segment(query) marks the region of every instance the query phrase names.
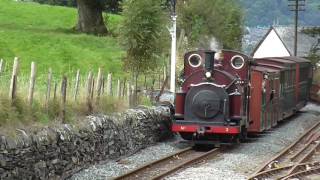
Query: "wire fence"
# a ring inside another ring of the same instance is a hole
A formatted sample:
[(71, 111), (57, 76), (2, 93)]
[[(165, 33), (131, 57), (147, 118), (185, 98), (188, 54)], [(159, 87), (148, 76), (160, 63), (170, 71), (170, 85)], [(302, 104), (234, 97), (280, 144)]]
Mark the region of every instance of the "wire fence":
[(50, 101), (60, 101), (62, 116), (66, 110), (65, 107), (67, 103), (76, 103), (83, 102), (91, 112), (93, 107), (93, 106), (107, 99), (106, 97), (110, 97), (121, 100), (131, 106), (136, 103), (136, 99), (132, 96), (137, 92), (144, 93), (144, 95), (149, 92), (149, 93), (156, 89), (161, 89), (164, 85), (166, 77), (165, 67), (163, 72), (159, 73), (152, 73), (142, 76), (138, 80), (138, 86), (136, 87), (130, 78), (114, 78), (112, 73), (104, 72), (102, 68), (99, 68), (95, 71), (81, 72), (78, 70), (70, 75), (56, 74), (54, 73), (54, 69), (49, 68), (46, 74), (37, 73), (37, 66), (33, 61), (31, 64), (29, 74), (25, 73), (20, 73), (20, 65), (19, 58), (15, 58), (12, 64), (0, 59), (0, 93), (4, 96), (8, 96), (9, 99), (13, 101), (18, 97), (23, 98), (31, 107), (36, 99), (44, 108), (49, 108)]

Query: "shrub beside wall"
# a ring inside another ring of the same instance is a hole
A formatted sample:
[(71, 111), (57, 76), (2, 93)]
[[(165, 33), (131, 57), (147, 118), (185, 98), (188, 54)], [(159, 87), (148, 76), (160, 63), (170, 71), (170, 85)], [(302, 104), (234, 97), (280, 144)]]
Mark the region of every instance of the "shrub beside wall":
[(169, 108), (165, 107), (153, 107), (146, 109), (132, 109), (120, 114), (112, 116), (99, 115), (95, 116), (89, 116), (87, 121), (84, 121), (76, 126), (71, 126), (66, 124), (55, 127), (50, 127), (44, 128), (36, 132), (26, 132), (22, 130), (17, 130), (17, 135), (12, 137), (1, 135), (0, 140), (0, 179), (46, 179), (50, 178), (59, 179), (64, 179), (80, 169), (89, 165), (100, 161), (119, 157), (147, 146), (171, 135), (169, 129), (169, 125), (171, 116)]

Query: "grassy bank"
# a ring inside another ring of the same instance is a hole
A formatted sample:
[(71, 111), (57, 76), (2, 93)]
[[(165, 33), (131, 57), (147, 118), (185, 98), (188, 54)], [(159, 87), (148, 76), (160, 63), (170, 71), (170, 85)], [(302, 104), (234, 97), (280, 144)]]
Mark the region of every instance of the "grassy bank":
[[(106, 113), (110, 112), (121, 111), (126, 108), (126, 101), (111, 97), (102, 96), (99, 102), (93, 102), (93, 108), (92, 112), (88, 112), (85, 95), (85, 85), (86, 75), (89, 70), (94, 71), (95, 77), (99, 67), (101, 67), (105, 75), (110, 72), (114, 75), (114, 79), (123, 76), (121, 58), (124, 52), (118, 44), (117, 38), (113, 36), (117, 31), (118, 25), (121, 20), (121, 16), (108, 14), (108, 29), (113, 30), (113, 35), (102, 37), (77, 33), (72, 30), (75, 25), (77, 20), (77, 10), (73, 8), (55, 6), (43, 5), (27, 2), (18, 2), (11, 0), (0, 0), (0, 58), (5, 60), (5, 72), (0, 74), (0, 132), (7, 131), (11, 129), (42, 125), (44, 124), (61, 122), (61, 107), (60, 88), (61, 78), (63, 74), (68, 76), (68, 86), (66, 112), (66, 122), (72, 122), (82, 118), (87, 114), (97, 112)], [(20, 57), (20, 68), (18, 77), (17, 96), (16, 100), (11, 101), (9, 97), (9, 87), (13, 61), (14, 57)], [(33, 60), (36, 64), (37, 68), (37, 74), (34, 98), (32, 107), (26, 100), (30, 73), (30, 65)], [(48, 105), (45, 104), (46, 80), (49, 67), (53, 70), (53, 78), (52, 83), (58, 83), (57, 92), (57, 98), (53, 99), (52, 94)], [(72, 97), (75, 75), (78, 68), (81, 72), (80, 93), (77, 101), (74, 101)]]
[[(55, 75), (69, 74), (74, 74), (77, 69), (80, 69), (82, 73), (86, 72), (91, 69), (95, 70), (101, 66), (106, 72), (111, 72), (116, 75), (121, 75), (121, 56), (124, 53), (119, 46), (116, 38), (111, 36), (103, 37), (74, 33), (72, 29), (76, 23), (77, 15), (76, 9), (63, 7), (43, 5), (34, 3), (18, 2), (10, 0), (0, 0), (0, 58), (6, 59), (6, 71), (11, 70), (14, 56), (21, 57), (21, 75), (28, 74), (30, 70), (30, 65), (31, 61), (35, 61), (38, 67), (38, 75), (46, 74), (51, 66)], [(117, 15), (109, 15), (108, 19), (109, 29), (116, 30), (121, 17)]]

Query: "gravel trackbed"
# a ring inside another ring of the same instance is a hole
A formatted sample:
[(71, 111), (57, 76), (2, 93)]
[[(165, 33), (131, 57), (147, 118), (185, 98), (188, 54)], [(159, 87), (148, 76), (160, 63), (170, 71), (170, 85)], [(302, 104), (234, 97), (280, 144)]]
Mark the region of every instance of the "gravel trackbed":
[[(320, 120), (320, 106), (310, 103), (300, 112), (294, 116), (282, 122), (275, 128), (258, 136), (250, 138), (248, 142), (241, 144), (228, 147), (225, 152), (217, 157), (188, 168), (181, 171), (165, 179), (173, 180), (188, 179), (192, 180), (197, 179), (202, 180), (241, 179), (245, 179), (250, 175), (264, 162), (287, 146), (313, 124)], [(70, 178), (71, 180), (111, 179), (151, 161), (158, 159), (185, 147), (185, 144), (179, 144), (176, 139), (167, 142), (163, 142), (142, 150), (133, 155), (117, 160), (112, 160), (98, 165), (94, 165), (75, 174)]]

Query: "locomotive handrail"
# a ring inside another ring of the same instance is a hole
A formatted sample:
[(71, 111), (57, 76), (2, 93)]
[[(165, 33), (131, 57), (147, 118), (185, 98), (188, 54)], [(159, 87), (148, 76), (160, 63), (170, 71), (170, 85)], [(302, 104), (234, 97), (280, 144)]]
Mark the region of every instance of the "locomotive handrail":
[(202, 83), (196, 84), (192, 84), (189, 86), (195, 87), (203, 85), (212, 85), (217, 87), (222, 88), (226, 87), (226, 85), (220, 85), (210, 82), (204, 82)]

